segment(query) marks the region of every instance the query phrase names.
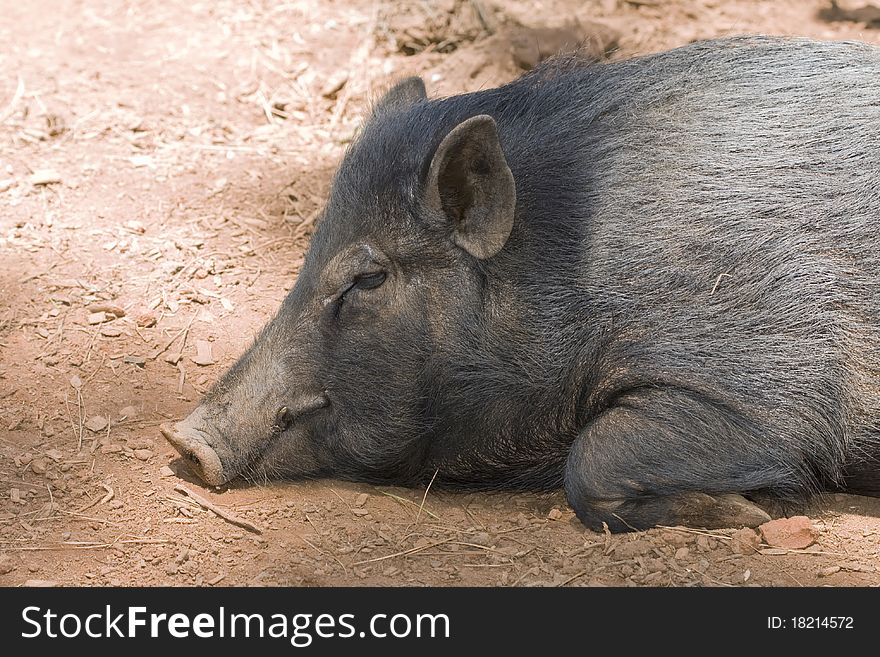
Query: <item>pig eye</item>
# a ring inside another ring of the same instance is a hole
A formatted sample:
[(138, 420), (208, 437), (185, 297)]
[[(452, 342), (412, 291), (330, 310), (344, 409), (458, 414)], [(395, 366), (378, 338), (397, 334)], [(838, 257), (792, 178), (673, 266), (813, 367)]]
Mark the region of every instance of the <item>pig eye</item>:
[(379, 272), (369, 273), (360, 275), (355, 278), (353, 287), (360, 289), (367, 290), (374, 289), (383, 284), (386, 279), (386, 273), (381, 271)]

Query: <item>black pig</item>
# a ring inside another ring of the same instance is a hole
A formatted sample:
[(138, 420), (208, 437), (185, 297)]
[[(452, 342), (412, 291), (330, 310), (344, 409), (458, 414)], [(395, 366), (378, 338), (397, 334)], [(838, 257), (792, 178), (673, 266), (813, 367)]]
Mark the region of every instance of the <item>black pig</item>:
[(210, 485), (236, 478), (329, 477), (410, 485), (423, 484), (437, 473), (435, 485), (475, 489), (545, 490), (561, 488), (585, 525), (621, 531), (671, 523), (712, 527), (759, 524), (769, 516), (741, 495), (795, 504), (825, 489), (878, 491), (880, 484), (880, 49), (860, 44), (755, 37), (703, 42), (648, 57), (598, 66), (559, 58), (507, 86), (430, 101), (420, 78), (405, 79), (382, 98), (341, 164), (297, 283), (258, 338), (187, 419), (162, 431)]

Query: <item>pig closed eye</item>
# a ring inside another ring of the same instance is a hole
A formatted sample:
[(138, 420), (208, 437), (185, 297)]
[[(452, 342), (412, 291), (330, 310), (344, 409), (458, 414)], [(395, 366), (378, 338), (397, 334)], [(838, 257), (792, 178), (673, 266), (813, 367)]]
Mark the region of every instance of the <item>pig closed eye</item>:
[(352, 288), (367, 290), (378, 288), (380, 286), (386, 281), (386, 273), (381, 271), (367, 274), (362, 274), (356, 277), (352, 286)]
[(334, 305), (334, 317), (338, 318), (343, 304), (347, 296), (352, 293), (359, 290), (368, 291), (379, 287), (386, 281), (386, 273), (381, 271), (357, 275), (354, 279), (339, 295)]

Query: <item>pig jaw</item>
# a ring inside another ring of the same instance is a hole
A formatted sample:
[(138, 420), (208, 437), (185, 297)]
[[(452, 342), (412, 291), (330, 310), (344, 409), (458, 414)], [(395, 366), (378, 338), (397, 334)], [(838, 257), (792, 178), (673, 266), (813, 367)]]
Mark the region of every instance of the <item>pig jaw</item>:
[(167, 440), (184, 458), (193, 472), (206, 483), (213, 486), (219, 486), (230, 480), (235, 475), (223, 467), (223, 463), (215, 448), (208, 443), (207, 435), (200, 426), (202, 422), (202, 410), (200, 406), (189, 416), (184, 420), (173, 425), (166, 424), (160, 425), (160, 431)]

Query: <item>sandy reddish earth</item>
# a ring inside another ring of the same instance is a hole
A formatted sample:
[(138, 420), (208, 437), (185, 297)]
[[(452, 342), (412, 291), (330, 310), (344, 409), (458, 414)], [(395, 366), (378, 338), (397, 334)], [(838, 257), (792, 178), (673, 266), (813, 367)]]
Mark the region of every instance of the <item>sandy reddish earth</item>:
[[(333, 169), (374, 95), (394, 77), (420, 72), (434, 95), (498, 85), (518, 74), (511, 37), (515, 20), (532, 27), (592, 19), (620, 32), (612, 59), (664, 49), (705, 37), (749, 31), (880, 42), (880, 33), (855, 22), (828, 22), (817, 13), (829, 4), (818, 0), (734, 1), (516, 1), (497, 12), (492, 2), (342, 2), (45, 0), (33, 2), (0, 2), (0, 176), (0, 585), (14, 586), (38, 579), (66, 585), (437, 585), (875, 585), (880, 583), (880, 501), (843, 495), (827, 496), (808, 511), (819, 539), (805, 550), (776, 549), (729, 532), (669, 528), (622, 536), (592, 533), (579, 525), (561, 495), (462, 494), (353, 485), (327, 481), (205, 491), (157, 433), (160, 422), (184, 416), (268, 319), (295, 279)], [(260, 534), (229, 524), (174, 488), (180, 484), (265, 531)]]

